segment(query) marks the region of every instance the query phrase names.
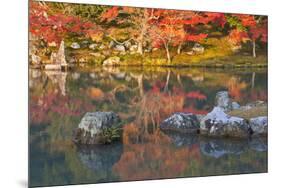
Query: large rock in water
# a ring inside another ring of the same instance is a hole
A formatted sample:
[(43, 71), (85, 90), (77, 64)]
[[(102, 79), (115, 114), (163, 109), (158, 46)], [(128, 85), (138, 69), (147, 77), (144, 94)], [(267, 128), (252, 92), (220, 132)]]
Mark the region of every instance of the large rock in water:
[(200, 124), (197, 118), (194, 114), (188, 113), (176, 113), (171, 116), (163, 121), (160, 126), (160, 129), (163, 130), (168, 130), (175, 131), (183, 133), (195, 133), (199, 131), (199, 124)]
[(107, 141), (103, 133), (106, 129), (111, 128), (118, 128), (118, 125), (120, 121), (120, 119), (118, 115), (112, 112), (89, 112), (84, 115), (84, 116), (81, 121), (76, 130), (74, 130), (73, 139), (74, 142), (78, 144), (98, 144), (107, 143)]
[(249, 123), (252, 131), (253, 131), (253, 135), (261, 135), (266, 136), (268, 132), (268, 117), (266, 116), (263, 116), (259, 117), (251, 118)]
[(222, 108), (218, 107), (214, 107), (214, 109), (203, 118), (202, 119), (200, 123), (200, 133), (203, 135), (218, 137), (248, 137), (250, 133), (250, 127), (245, 119), (238, 117), (230, 116), (225, 113)]

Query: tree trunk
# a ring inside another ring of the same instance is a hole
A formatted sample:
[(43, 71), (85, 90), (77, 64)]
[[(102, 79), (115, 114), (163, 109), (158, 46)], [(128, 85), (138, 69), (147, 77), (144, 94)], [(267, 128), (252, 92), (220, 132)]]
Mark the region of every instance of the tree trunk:
[(164, 92), (168, 92), (168, 88), (170, 77), (170, 75), (171, 71), (169, 69), (168, 72), (165, 85), (164, 90)]
[(253, 40), (252, 44), (253, 46), (253, 50), (252, 48), (253, 52), (253, 57), (256, 58), (256, 44), (255, 40)]
[(177, 54), (181, 54), (182, 44), (183, 43), (180, 43), (177, 50)]
[(180, 74), (177, 74), (177, 80), (180, 86), (183, 87), (183, 84), (182, 83)]
[(255, 85), (255, 72), (252, 73), (251, 85), (251, 89), (254, 89)]
[(167, 44), (163, 45), (165, 46), (166, 53), (168, 64), (172, 63), (171, 62), (171, 58), (169, 49), (169, 45)]
[(142, 74), (138, 76), (137, 78), (138, 86), (140, 91), (140, 95), (142, 98), (144, 94), (143, 83), (143, 74)]
[(143, 52), (143, 48), (142, 43), (143, 43), (141, 38), (138, 42), (138, 46), (137, 53), (141, 54), (142, 56)]

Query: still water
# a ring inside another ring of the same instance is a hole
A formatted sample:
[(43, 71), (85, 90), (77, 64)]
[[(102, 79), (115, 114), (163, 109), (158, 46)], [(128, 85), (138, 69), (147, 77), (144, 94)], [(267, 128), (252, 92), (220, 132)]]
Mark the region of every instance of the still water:
[[(242, 104), (258, 100), (267, 101), (267, 69), (249, 70), (226, 70), (183, 68), (178, 69), (160, 68), (112, 68), (98, 67), (86, 70), (76, 70), (68, 72), (30, 70), (29, 90), (30, 130), (30, 186), (42, 186), (120, 181), (216, 175), (267, 172), (267, 140), (259, 138), (249, 140), (209, 139), (196, 136), (178, 134), (170, 132), (161, 132), (158, 127), (160, 122), (175, 112), (190, 112), (198, 114), (206, 114), (213, 108), (216, 91), (228, 90), (232, 98)], [(109, 145), (101, 145), (89, 148), (85, 147), (78, 147), (71, 142), (72, 130), (77, 127), (84, 114), (93, 111), (112, 111), (118, 113), (124, 123), (122, 141)]]

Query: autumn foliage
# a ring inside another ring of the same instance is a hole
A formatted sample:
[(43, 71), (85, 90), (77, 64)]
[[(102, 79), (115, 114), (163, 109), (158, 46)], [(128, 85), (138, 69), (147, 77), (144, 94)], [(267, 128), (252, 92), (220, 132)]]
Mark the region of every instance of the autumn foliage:
[(170, 64), (176, 54), (181, 54), (183, 49), (189, 48), (196, 43), (202, 44), (206, 44), (206, 40), (211, 39), (214, 33), (220, 33), (220, 37), (228, 38), (230, 43), (235, 46), (247, 45), (251, 41), (253, 57), (256, 57), (257, 46), (264, 45), (267, 41), (267, 16), (260, 16), (241, 14), (230, 14), (209, 12), (170, 10), (149, 8), (122, 7), (116, 6), (100, 6), (100, 9), (93, 13), (89, 17), (90, 12), (85, 13), (88, 17), (83, 16), (84, 14), (78, 11), (78, 13), (72, 10), (71, 6), (54, 6), (50, 3), (38, 2), (30, 1), (30, 12), (29, 16), (30, 24), (30, 35), (49, 44), (58, 44), (66, 38), (81, 37), (94, 42), (103, 43), (111, 40), (118, 44), (124, 45), (127, 42), (131, 42), (137, 46), (137, 53), (143, 55), (146, 49), (151, 52), (153, 48), (158, 49), (162, 49), (165, 53), (168, 63)]

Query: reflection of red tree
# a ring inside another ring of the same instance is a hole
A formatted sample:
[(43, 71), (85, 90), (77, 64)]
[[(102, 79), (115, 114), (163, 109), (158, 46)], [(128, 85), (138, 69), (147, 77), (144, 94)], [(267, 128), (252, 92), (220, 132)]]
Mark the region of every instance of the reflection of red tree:
[(56, 91), (48, 91), (47, 93), (42, 96), (31, 96), (30, 109), (30, 113), (32, 122), (35, 123), (50, 122), (51, 118), (49, 113), (51, 112), (56, 113), (60, 115), (79, 116), (83, 111), (83, 110), (87, 111), (92, 109), (92, 105), (87, 102), (82, 100), (83, 99), (74, 98), (67, 96), (60, 95), (60, 93)]
[(124, 146), (125, 148), (120, 160), (113, 166), (113, 171), (124, 180), (135, 180), (150, 179), (165, 178), (181, 176), (182, 173), (189, 169), (190, 165), (189, 166), (190, 162), (200, 162), (200, 150), (198, 145), (194, 145), (190, 147), (178, 148), (174, 148), (171, 144), (169, 138), (162, 134), (156, 133), (149, 136), (148, 142), (144, 144), (125, 144)]
[(231, 97), (238, 101), (241, 100), (243, 93), (242, 95), (242, 91), (247, 87), (247, 84), (245, 82), (241, 81), (237, 78), (236, 77), (232, 77), (227, 83), (228, 90)]
[(193, 99), (204, 100), (208, 99), (207, 98), (206, 96), (198, 91), (190, 91), (192, 92), (188, 92), (186, 95), (186, 97)]
[(268, 99), (268, 95), (266, 90), (253, 89), (252, 91), (251, 89), (250, 96), (251, 101), (258, 101), (256, 100), (267, 101)]

